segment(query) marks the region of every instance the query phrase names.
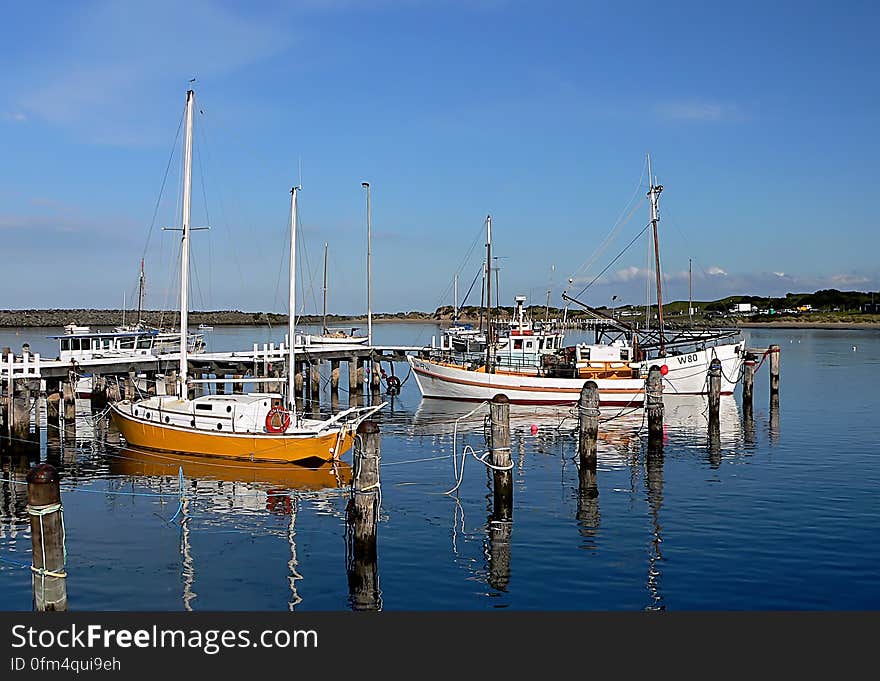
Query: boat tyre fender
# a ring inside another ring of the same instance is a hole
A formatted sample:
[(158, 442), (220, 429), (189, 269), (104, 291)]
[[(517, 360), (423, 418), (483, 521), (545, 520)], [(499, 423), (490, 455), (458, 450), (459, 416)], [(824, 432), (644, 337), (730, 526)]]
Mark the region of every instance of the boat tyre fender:
[(400, 379), (396, 376), (392, 375), (393, 376), (388, 376), (386, 380), (387, 384), (387, 390), (388, 394), (399, 394), (401, 387), (401, 383)]
[(265, 421), (265, 428), (268, 433), (277, 434), (286, 432), (291, 423), (291, 418), (288, 410), (279, 406), (271, 408), (267, 415)]

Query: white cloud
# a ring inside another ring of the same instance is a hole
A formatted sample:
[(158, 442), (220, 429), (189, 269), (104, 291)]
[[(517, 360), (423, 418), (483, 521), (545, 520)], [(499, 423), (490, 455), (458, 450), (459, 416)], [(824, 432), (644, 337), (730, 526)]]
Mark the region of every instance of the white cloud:
[(14, 112), (8, 112), (3, 116), (7, 120), (16, 123), (24, 123), (28, 121), (28, 117), (20, 111), (16, 111)]
[(694, 99), (688, 100), (670, 100), (658, 103), (655, 107), (656, 112), (662, 117), (668, 120), (675, 121), (710, 122), (717, 122), (743, 120), (744, 116), (737, 105), (732, 104)]
[(712, 266), (707, 270), (707, 274), (711, 276), (726, 276), (729, 274), (725, 270), (717, 266)]

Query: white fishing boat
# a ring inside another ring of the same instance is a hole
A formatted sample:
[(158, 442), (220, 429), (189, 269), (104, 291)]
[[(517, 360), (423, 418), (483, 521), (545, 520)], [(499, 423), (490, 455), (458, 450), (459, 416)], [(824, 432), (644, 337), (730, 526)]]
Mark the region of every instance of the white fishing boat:
[[(211, 394), (189, 399), (190, 385), (201, 381), (188, 379), (188, 364), (185, 339), (187, 331), (192, 148), (194, 93), (190, 89), (186, 97), (184, 163), (181, 240), (180, 319), (181, 351), (176, 395), (158, 395), (135, 401), (125, 400), (111, 404), (113, 419), (128, 444), (140, 448), (254, 461), (299, 462), (311, 459), (328, 460), (337, 459), (352, 446), (357, 426), (384, 405), (347, 409), (326, 419), (306, 418), (297, 412), (294, 395), (295, 343), (287, 344), (287, 394), (268, 392), (226, 395)], [(298, 186), (291, 190), (290, 218), (289, 337), (294, 339), (296, 228)], [(272, 380), (253, 378), (254, 383)]]
[[(649, 194), (653, 229), (659, 325), (654, 334), (641, 340), (636, 330), (598, 313), (590, 307), (563, 294), (566, 299), (581, 305), (609, 323), (597, 336), (596, 342), (561, 348), (540, 348), (534, 338), (510, 335), (505, 339), (488, 338), (485, 354), (459, 353), (448, 347), (427, 350), (418, 357), (408, 357), (418, 385), (424, 397), (477, 401), (489, 400), (498, 394), (505, 394), (511, 402), (522, 404), (563, 404), (576, 402), (585, 381), (592, 380), (598, 385), (602, 405), (641, 406), (644, 402), (646, 377), (651, 366), (659, 367), (663, 375), (665, 394), (702, 395), (708, 393), (708, 370), (713, 359), (719, 359), (722, 369), (722, 394), (732, 394), (738, 380), (744, 355), (744, 342), (737, 333), (677, 332), (671, 340), (666, 336), (662, 313), (662, 294), (657, 227), (659, 221), (658, 200), (662, 188), (651, 180)], [(487, 219), (487, 262), (491, 262), (491, 220)], [(487, 277), (487, 301), (490, 297), (491, 278)], [(490, 320), (487, 327), (491, 337), (493, 328)], [(647, 170), (651, 176), (650, 157)]]

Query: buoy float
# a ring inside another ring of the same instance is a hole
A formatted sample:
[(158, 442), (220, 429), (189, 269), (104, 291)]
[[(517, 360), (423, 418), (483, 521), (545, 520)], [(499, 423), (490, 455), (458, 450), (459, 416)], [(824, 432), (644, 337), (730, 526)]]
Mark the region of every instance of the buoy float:
[(532, 435), (536, 435), (538, 431), (538, 427), (536, 424), (532, 424), (530, 428), (530, 431)]
[(668, 366), (665, 364), (660, 367), (660, 374), (664, 376), (668, 374), (669, 370)]

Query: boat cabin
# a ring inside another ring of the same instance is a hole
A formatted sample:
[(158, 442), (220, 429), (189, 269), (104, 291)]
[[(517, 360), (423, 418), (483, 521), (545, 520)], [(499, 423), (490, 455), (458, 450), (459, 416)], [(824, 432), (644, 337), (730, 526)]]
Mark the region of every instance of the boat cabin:
[(59, 341), (59, 359), (65, 362), (117, 357), (152, 355), (158, 331), (150, 330), (131, 332), (122, 331), (112, 332), (93, 332), (87, 327), (70, 324), (64, 327), (66, 334), (48, 337)]

